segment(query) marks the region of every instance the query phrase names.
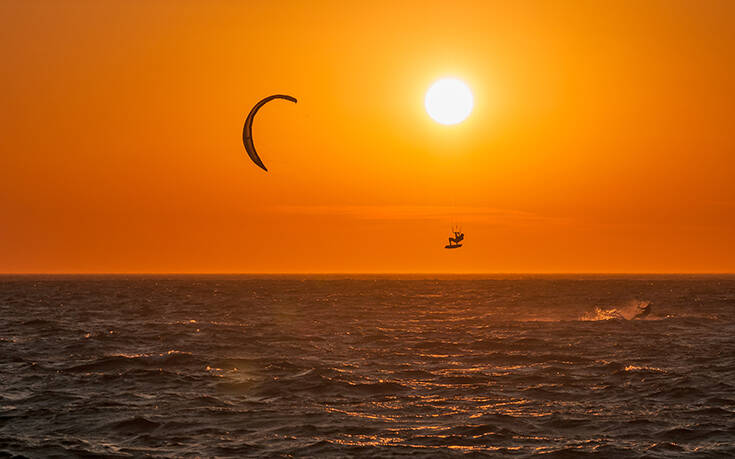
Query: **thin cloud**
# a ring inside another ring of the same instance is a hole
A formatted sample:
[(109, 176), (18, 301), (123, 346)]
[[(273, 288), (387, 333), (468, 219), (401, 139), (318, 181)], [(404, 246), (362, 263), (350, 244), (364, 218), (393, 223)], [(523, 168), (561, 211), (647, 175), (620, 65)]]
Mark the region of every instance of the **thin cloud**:
[(561, 223), (563, 219), (547, 217), (524, 211), (501, 209), (486, 207), (420, 206), (278, 206), (275, 212), (302, 215), (337, 216), (362, 220), (383, 221), (435, 221), (458, 220), (465, 222), (473, 222), (491, 224), (533, 225), (540, 224)]

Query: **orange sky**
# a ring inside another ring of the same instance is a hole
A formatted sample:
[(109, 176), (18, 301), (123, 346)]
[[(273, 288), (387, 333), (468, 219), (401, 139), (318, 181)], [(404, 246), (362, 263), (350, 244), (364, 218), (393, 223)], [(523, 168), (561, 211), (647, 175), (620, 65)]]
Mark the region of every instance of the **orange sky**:
[[(0, 272), (735, 272), (735, 122), (735, 2), (725, 1), (330, 2), (16, 1), (0, 2), (0, 50), (3, 97), (0, 120)], [(475, 109), (465, 123), (441, 126), (426, 115), (422, 97), (432, 82), (447, 75), (464, 79), (475, 94)], [(253, 103), (274, 92), (297, 96), (298, 104), (275, 100), (260, 110), (253, 129), (257, 147), (270, 172), (262, 172), (245, 155), (241, 141), (242, 122)], [(452, 220), (461, 222), (467, 235), (462, 250), (443, 250)]]

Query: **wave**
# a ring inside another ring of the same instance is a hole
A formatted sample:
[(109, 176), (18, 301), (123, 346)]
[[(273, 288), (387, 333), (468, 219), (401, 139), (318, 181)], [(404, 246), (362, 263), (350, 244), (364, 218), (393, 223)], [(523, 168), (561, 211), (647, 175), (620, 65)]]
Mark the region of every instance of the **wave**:
[(157, 354), (115, 354), (106, 356), (87, 363), (72, 366), (64, 369), (64, 371), (71, 372), (101, 372), (139, 368), (157, 367), (162, 368), (189, 366), (202, 366), (204, 369), (205, 362), (192, 355), (191, 353), (174, 350), (169, 351)]
[(624, 372), (645, 373), (667, 373), (667, 370), (662, 369), (657, 367), (642, 366), (632, 365), (627, 365), (623, 370)]
[(100, 429), (107, 431), (111, 430), (120, 433), (130, 434), (139, 433), (150, 432), (158, 428), (161, 424), (149, 420), (144, 417), (133, 417), (116, 421), (103, 425)]
[(282, 378), (276, 378), (265, 381), (253, 387), (248, 386), (248, 390), (252, 389), (252, 393), (262, 396), (271, 397), (285, 397), (300, 393), (310, 393), (333, 397), (338, 396), (349, 396), (360, 397), (372, 395), (395, 395), (410, 389), (406, 385), (393, 381), (380, 380), (374, 381), (356, 382), (342, 379), (341, 374), (332, 370), (314, 369), (310, 371), (305, 371), (293, 376)]
[(680, 443), (685, 442), (726, 441), (732, 440), (732, 434), (728, 430), (716, 429), (703, 429), (701, 426), (696, 429), (681, 427), (661, 431), (656, 434), (657, 438), (663, 441), (674, 442)]

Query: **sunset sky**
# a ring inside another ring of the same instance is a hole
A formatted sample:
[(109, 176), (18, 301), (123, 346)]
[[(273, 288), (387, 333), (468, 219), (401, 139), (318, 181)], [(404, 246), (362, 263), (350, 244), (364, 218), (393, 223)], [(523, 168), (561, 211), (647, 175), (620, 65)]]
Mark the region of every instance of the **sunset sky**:
[[(735, 260), (735, 1), (316, 2), (34, 1), (0, 1), (0, 81), (3, 91), (0, 126), (0, 272), (269, 272), (734, 272)], [(451, 76), (465, 81), (474, 95), (474, 110), (464, 122), (447, 127), (427, 116), (423, 96), (434, 81)], [(269, 172), (262, 171), (245, 155), (241, 137), (243, 120), (257, 100), (274, 93), (293, 95), (298, 104), (275, 100), (260, 109), (253, 128), (255, 142)], [(462, 250), (444, 250), (452, 222), (461, 224), (467, 236)]]

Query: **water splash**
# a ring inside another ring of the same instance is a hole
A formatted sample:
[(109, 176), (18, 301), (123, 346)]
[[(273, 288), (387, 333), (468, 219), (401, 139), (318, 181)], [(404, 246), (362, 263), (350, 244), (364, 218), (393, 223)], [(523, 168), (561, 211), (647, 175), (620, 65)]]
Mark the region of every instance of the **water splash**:
[(620, 320), (632, 320), (640, 311), (651, 303), (650, 301), (633, 300), (617, 308), (608, 308), (596, 306), (593, 311), (583, 314), (580, 318), (580, 320), (585, 321)]

